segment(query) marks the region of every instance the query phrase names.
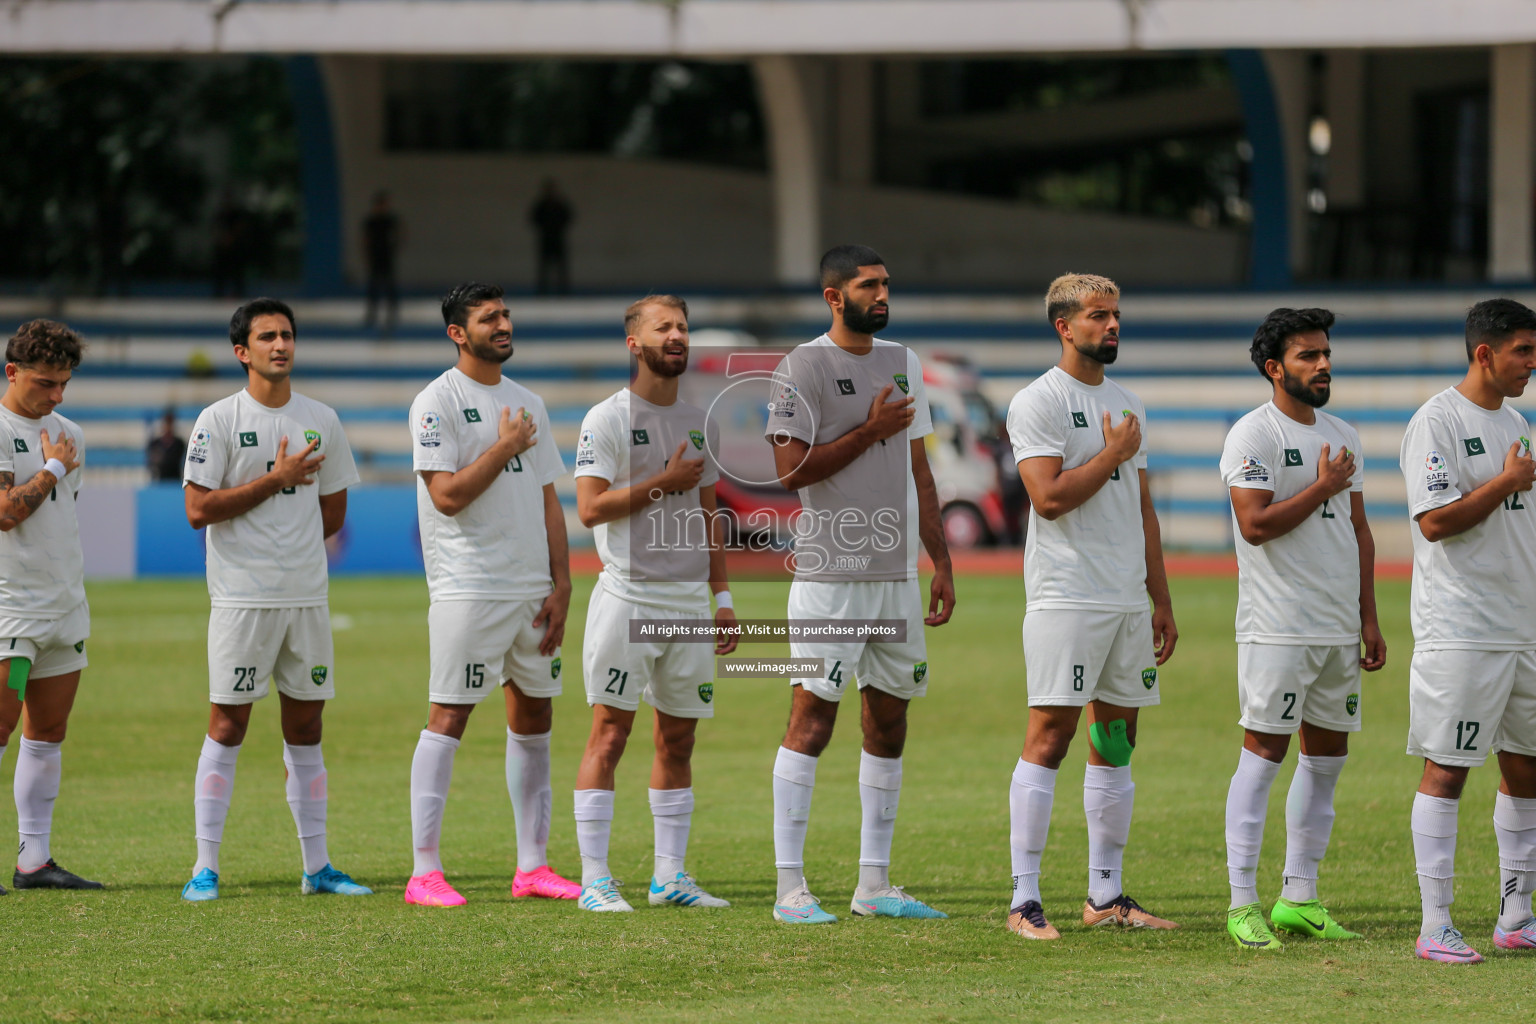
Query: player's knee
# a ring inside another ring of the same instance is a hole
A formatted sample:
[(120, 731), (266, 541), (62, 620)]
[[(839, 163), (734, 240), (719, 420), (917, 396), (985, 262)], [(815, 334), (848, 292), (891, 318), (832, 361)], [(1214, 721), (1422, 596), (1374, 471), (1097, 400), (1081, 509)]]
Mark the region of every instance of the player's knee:
[(1025, 744), (1024, 759), (1052, 770), (1058, 769), (1068, 752), (1075, 733), (1075, 727), (1070, 725), (1057, 728), (1048, 728), (1031, 731)]
[(61, 743), (66, 739), (67, 727), (67, 722), (48, 723), (29, 720), (23, 731), (26, 738), (35, 742), (54, 743)]
[(832, 735), (833, 722), (819, 719), (810, 719), (792, 722), (784, 745), (789, 749), (815, 757), (819, 757), (829, 743)]
[(905, 721), (872, 728), (866, 732), (864, 749), (876, 757), (893, 758), (902, 756), (907, 731)]
[(313, 746), (322, 742), (322, 722), (317, 716), (314, 720), (298, 723), (285, 723), (282, 730), (285, 743), (291, 746)]
[(1094, 722), (1090, 727), (1089, 733), (1092, 746), (1102, 759), (1111, 766), (1122, 767), (1129, 765), (1134, 748), (1134, 727), (1122, 719), (1113, 719), (1106, 722)]
[(617, 765), (626, 748), (630, 731), (628, 727), (616, 722), (608, 722), (598, 729), (590, 739), (589, 748), (591, 755), (601, 763), (611, 768)]
[(670, 761), (680, 763), (690, 763), (695, 745), (695, 733), (691, 730), (684, 732), (680, 731), (661, 735), (658, 750), (664, 758)]
[(553, 715), (553, 700), (547, 697), (530, 697), (524, 693), (509, 679), (505, 685), (511, 697), (511, 723), (515, 732), (525, 735), (537, 735), (551, 731)]

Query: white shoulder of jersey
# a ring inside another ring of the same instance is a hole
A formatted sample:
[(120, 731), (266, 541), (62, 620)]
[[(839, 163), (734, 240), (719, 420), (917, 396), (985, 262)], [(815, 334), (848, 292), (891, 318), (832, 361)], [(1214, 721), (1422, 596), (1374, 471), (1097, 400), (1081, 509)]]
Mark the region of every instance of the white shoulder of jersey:
[(224, 416), (229, 414), (236, 406), (244, 392), (243, 389), (210, 404), (203, 411), (202, 415)]

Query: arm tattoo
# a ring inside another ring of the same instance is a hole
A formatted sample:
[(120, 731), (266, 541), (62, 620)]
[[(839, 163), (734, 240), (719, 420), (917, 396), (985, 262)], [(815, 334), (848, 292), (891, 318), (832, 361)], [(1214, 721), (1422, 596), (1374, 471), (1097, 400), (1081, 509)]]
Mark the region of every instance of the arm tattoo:
[(45, 479), (45, 471), (41, 471), (21, 486), (14, 486), (14, 474), (10, 472), (0, 472), (0, 516), (0, 528), (9, 530), (25, 520), (42, 505), (56, 484)]

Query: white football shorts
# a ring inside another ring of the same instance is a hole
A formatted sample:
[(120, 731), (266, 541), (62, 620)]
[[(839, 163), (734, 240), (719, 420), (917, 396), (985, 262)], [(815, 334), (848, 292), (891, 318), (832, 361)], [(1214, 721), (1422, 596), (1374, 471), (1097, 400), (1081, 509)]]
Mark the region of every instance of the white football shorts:
[(295, 608), (211, 608), (208, 631), (208, 650), (211, 703), (223, 705), (251, 704), (269, 695), (268, 679), (275, 681), (280, 692), (298, 700), (331, 700), (335, 697), (334, 652), (328, 609), (325, 605)]
[(46, 619), (14, 617), (0, 614), (0, 661), (19, 656), (30, 659), (33, 664), (28, 677), (33, 680), (51, 678), (82, 669), (89, 664), (84, 645), (90, 634), (90, 616), (88, 604), (84, 601), (59, 618)]
[(1298, 645), (1238, 643), (1238, 684), (1241, 712), (1240, 725), (1246, 730), (1268, 734), (1294, 734), (1303, 722), (1334, 731), (1349, 732), (1360, 731), (1360, 645)]
[(1083, 706), (1096, 699), (1120, 707), (1155, 706), (1161, 701), (1149, 610), (1128, 612), (1081, 609), (1044, 609), (1025, 613), (1022, 629), (1029, 706)]
[(538, 651), (547, 627), (531, 625), (546, 598), (520, 600), (450, 600), (431, 602), (428, 615), (430, 662), (429, 700), (441, 704), (478, 704), (501, 685), (514, 681), (521, 692), (530, 697), (557, 697), (562, 691), (560, 650), (547, 657)]
[(1415, 651), (1410, 664), (1409, 687), (1410, 724), (1407, 754), (1450, 766), (1480, 766), (1491, 752), (1503, 751), (1536, 757), (1536, 651), (1453, 650)]
[(630, 602), (608, 591), (600, 576), (589, 601), (583, 645), (582, 661), (587, 702), (635, 712), (641, 699), (660, 711), (678, 718), (713, 718), (714, 675), (713, 644), (660, 639), (646, 642), (630, 642), (630, 621), (687, 622), (697, 626), (712, 623), (707, 601), (693, 611), (673, 610)]
[(924, 607), (917, 579), (900, 581), (792, 582), (787, 613), (789, 620), (823, 621), (897, 619), (906, 621), (906, 639), (900, 643), (869, 640), (790, 642), (792, 658), (822, 658), (823, 664), (820, 678), (795, 678), (790, 681), (827, 701), (839, 702), (849, 682), (856, 679), (858, 688), (872, 687), (906, 701), (927, 694), (928, 668), (924, 626)]

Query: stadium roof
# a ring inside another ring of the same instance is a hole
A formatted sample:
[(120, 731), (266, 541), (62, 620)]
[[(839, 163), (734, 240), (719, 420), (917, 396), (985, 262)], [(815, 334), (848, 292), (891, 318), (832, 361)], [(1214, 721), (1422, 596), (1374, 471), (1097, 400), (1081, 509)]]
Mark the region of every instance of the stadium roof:
[(1248, 48), (1360, 48), (1504, 44), (1536, 41), (1536, 3), (1526, 0), (1051, 0), (31, 0), (6, 5), (0, 52), (149, 54), (222, 52), (620, 56), (664, 55), (722, 57), (770, 54), (961, 54)]

